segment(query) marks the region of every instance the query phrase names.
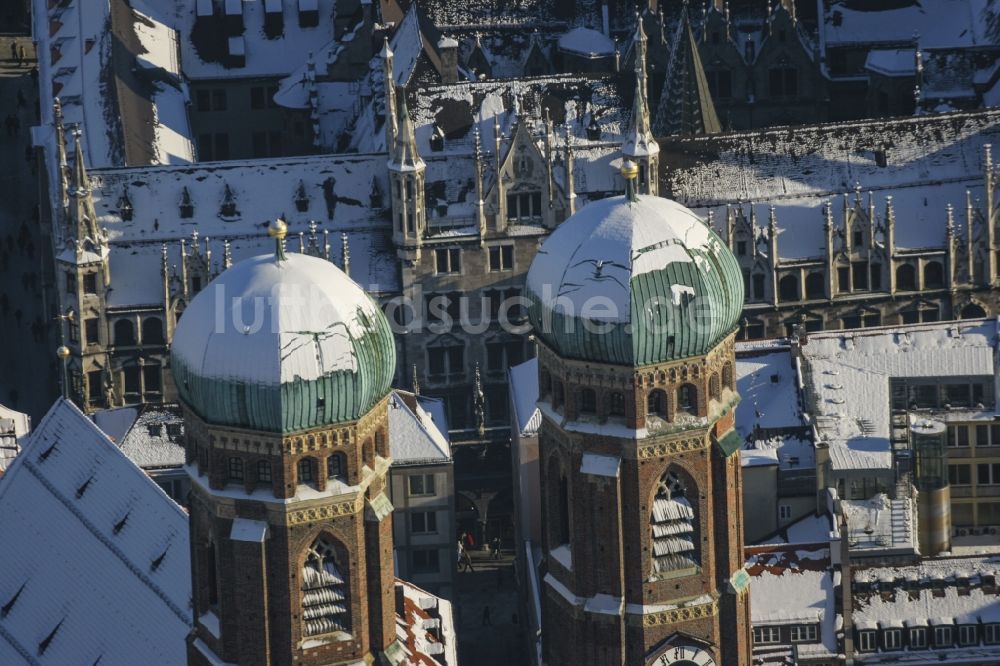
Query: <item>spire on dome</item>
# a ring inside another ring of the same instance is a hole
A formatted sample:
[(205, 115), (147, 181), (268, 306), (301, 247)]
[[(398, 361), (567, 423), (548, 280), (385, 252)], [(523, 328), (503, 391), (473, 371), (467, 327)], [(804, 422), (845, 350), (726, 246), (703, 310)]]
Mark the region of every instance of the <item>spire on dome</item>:
[(277, 262), (286, 261), (287, 259), (285, 252), (284, 244), (287, 233), (287, 224), (282, 218), (277, 218), (268, 226), (268, 235), (275, 239), (275, 255)]
[(722, 130), (714, 107), (690, 22), (688, 7), (685, 2), (672, 42), (664, 81), (656, 116), (655, 129), (658, 136), (668, 135), (713, 134)]
[(398, 131), (389, 164), (389, 168), (401, 171), (409, 171), (424, 170), (425, 164), (417, 150), (413, 125), (408, 112), (405, 93), (400, 98), (398, 124)]

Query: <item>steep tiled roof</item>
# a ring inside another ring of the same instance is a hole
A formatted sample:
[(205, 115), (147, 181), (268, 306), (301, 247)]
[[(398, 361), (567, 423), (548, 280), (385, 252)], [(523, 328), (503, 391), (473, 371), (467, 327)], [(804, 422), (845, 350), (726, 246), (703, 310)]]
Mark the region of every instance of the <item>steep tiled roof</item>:
[(60, 400), (53, 406), (32, 435), (26, 448), (0, 480), (0, 557), (0, 604), (5, 609), (0, 622), (0, 664), (22, 663), (61, 666), (67, 664), (184, 664), (184, 639), (190, 628), (190, 569), (186, 515), (83, 414), (68, 401)]
[(451, 448), (447, 436), (447, 423), (436, 423), (432, 414), (424, 406), (430, 399), (417, 397), (407, 392), (397, 391), (390, 397), (389, 410), (389, 431), (390, 453), (394, 464), (404, 465), (411, 464), (441, 463), (451, 460)]

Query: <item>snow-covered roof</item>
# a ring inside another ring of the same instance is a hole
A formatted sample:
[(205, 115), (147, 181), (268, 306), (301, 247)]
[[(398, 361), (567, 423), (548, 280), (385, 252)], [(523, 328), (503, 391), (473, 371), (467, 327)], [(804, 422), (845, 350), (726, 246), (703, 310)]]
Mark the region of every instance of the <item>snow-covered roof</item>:
[(863, 583), (854, 594), (854, 621), (859, 626), (870, 628), (925, 626), (929, 624), (961, 624), (1000, 623), (1000, 604), (995, 593), (984, 588), (984, 577), (1000, 575), (1000, 556), (955, 558), (951, 557), (926, 559), (913, 566), (867, 568), (856, 570), (853, 575), (855, 583)]
[(626, 365), (643, 365), (702, 354), (735, 327), (743, 306), (743, 281), (733, 254), (700, 218), (682, 205), (661, 197), (631, 194), (592, 201), (559, 226), (543, 243), (526, 276), (529, 315), (536, 334), (563, 356)]
[(23, 452), (0, 479), (0, 559), (0, 597), (7, 606), (0, 627), (0, 664), (28, 663), (57, 666), (74, 663), (134, 664), (138, 663), (181, 664), (185, 662), (185, 638), (190, 629), (190, 569), (187, 520), (184, 512), (69, 401), (58, 400), (42, 420)]
[(244, 28), (241, 33), (245, 46), (245, 63), (241, 66), (226, 66), (226, 31), (222, 29), (222, 19), (214, 17), (199, 18), (195, 10), (196, 0), (171, 0), (162, 10), (163, 20), (177, 29), (183, 36), (181, 43), (181, 56), (185, 75), (192, 80), (226, 78), (279, 77), (288, 75), (305, 62), (309, 53), (319, 53), (334, 37), (336, 0), (314, 0), (311, 4), (318, 13), (318, 21), (312, 25), (300, 24), (300, 3), (284, 2), (282, 29), (280, 34), (269, 36), (265, 29), (265, 2), (237, 2), (237, 13), (241, 14)]
[(397, 579), (395, 583), (398, 591), (403, 592), (395, 597), (403, 603), (397, 601), (396, 616), (396, 636), (403, 647), (404, 659), (401, 663), (411, 666), (455, 666), (457, 662), (457, 641), (451, 602), (423, 590), (408, 582)]
[(329, 261), (297, 253), (290, 253), (281, 261), (272, 253), (241, 261), (223, 273), (194, 298), (178, 324), (172, 343), (172, 356), (200, 376), (272, 386), (300, 380), (314, 380), (332, 372), (359, 373), (362, 360), (356, 353), (354, 342), (376, 330), (375, 323), (385, 317), (372, 300), (360, 287)]
[(751, 438), (755, 429), (780, 429), (801, 427), (804, 423), (799, 404), (797, 378), (789, 348), (785, 346), (780, 349), (762, 353), (738, 347), (736, 365), (737, 391), (742, 398), (736, 412), (736, 430), (745, 438)]
[(890, 43), (912, 43), (916, 34), (922, 49), (958, 48), (996, 44), (988, 29), (990, 13), (986, 10), (990, 4), (989, 0), (910, 0), (879, 7), (877, 3), (853, 3), (848, 0), (825, 0), (821, 6), (823, 13), (820, 22), (822, 37), (828, 47)]
[(915, 503), (908, 498), (891, 499), (882, 492), (866, 500), (841, 500), (841, 504), (847, 523), (847, 534), (851, 552), (876, 551), (898, 551), (915, 552), (917, 543), (916, 532), (917, 517)]
[[(609, 143), (621, 143), (628, 128), (627, 114), (613, 79), (566, 74), (530, 78), (470, 82), (448, 85), (431, 85), (423, 88), (411, 101), (416, 138), (419, 151), (425, 158), (432, 154), (431, 139), (438, 127), (445, 134), (444, 151), (471, 154), (474, 143), (474, 128), (478, 128), (484, 150), (492, 153), (495, 137), (494, 123), (499, 123), (503, 136), (509, 138), (513, 133), (518, 120), (529, 122), (533, 128), (540, 128), (544, 109), (546, 109), (562, 140), (562, 136), (568, 126), (575, 143), (605, 145)], [(587, 139), (587, 129), (593, 125), (600, 129), (600, 142)], [(593, 187), (582, 187), (583, 191), (595, 191)]]
[(558, 47), (562, 51), (589, 58), (609, 57), (615, 55), (616, 45), (615, 41), (603, 33), (593, 29), (577, 26), (558, 39)]
[(41, 121), (47, 130), (36, 135), (36, 142), (45, 146), (50, 182), (56, 182), (55, 134), (52, 130), (54, 98), (60, 98), (66, 128), (79, 124), (83, 132), (88, 165), (99, 167), (154, 163), (188, 163), (194, 158), (186, 106), (187, 90), (181, 81), (176, 34), (158, 15), (161, 11), (145, 0), (110, 0), (95, 3), (82, 0), (54, 3), (35, 0), (34, 34), (38, 42)]
[(861, 331), (812, 333), (801, 349), (808, 369), (803, 381), (813, 396), (814, 411), (811, 415), (821, 441), (828, 445), (833, 470), (862, 469), (890, 469), (891, 463), (889, 378), (994, 376), (994, 348), (997, 332), (997, 323), (989, 320), (970, 321), (874, 328)]
[(405, 465), (446, 463), (452, 460), (451, 448), (447, 433), (447, 422), (437, 422), (434, 412), (439, 414), (438, 419), (442, 418), (443, 409), (436, 409), (432, 412), (424, 407), (432, 404), (440, 408), (444, 404), (440, 400), (415, 396), (404, 391), (395, 391), (389, 401), (389, 440), (390, 454), (394, 465)]
[(751, 578), (750, 587), (751, 621), (754, 626), (816, 623), (820, 625), (819, 639), (820, 647), (832, 656), (837, 654), (837, 615), (835, 609), (834, 578), (828, 548), (793, 549), (789, 548), (752, 548), (745, 567)]
[(515, 420), (520, 434), (527, 437), (536, 435), (541, 424), (541, 413), (536, 404), (539, 394), (537, 358), (533, 358), (509, 369), (509, 387), (513, 403)]
[(916, 62), (915, 49), (874, 49), (869, 52), (865, 62), (865, 69), (888, 77), (913, 76), (916, 70)]
[(158, 406), (148, 405), (139, 410), (133, 407), (125, 407), (95, 413), (94, 418), (99, 427), (104, 423), (125, 420), (122, 418), (100, 416), (109, 412), (120, 412), (122, 417), (129, 413), (133, 415), (124, 432), (117, 437), (106, 431), (109, 436), (129, 459), (145, 470), (179, 467), (185, 463), (185, 454), (183, 444), (183, 420), (178, 406)]
[[(282, 215), (289, 227), (288, 248), (299, 249), (295, 236), (309, 236), (313, 221), (320, 236), (330, 232), (331, 259), (342, 265), (340, 233), (348, 233), (352, 278), (372, 293), (398, 292), (398, 264), (390, 242), (391, 224), (380, 216), (379, 202), (372, 203), (372, 192), (389, 193), (384, 155), (349, 155), (203, 163), (193, 166), (165, 166), (89, 171), (98, 224), (107, 229), (111, 245), (110, 265), (113, 278), (108, 297), (109, 306), (119, 308), (142, 305), (162, 305), (161, 244), (169, 243), (169, 261), (173, 266), (179, 261), (178, 239), (189, 239), (194, 232), (212, 241), (216, 265), (222, 261), (222, 240), (229, 240), (234, 262), (269, 251), (274, 246), (263, 233), (269, 223)], [(227, 187), (235, 204), (236, 215), (224, 216), (221, 211)], [(131, 220), (122, 217), (121, 206), (126, 194), (132, 208)], [(187, 218), (179, 211), (184, 198), (191, 205)]]
[[(891, 197), (896, 224), (895, 248), (918, 250), (934, 249), (943, 250), (946, 244), (945, 223), (949, 203), (956, 211), (965, 208), (968, 193), (974, 206), (981, 205), (984, 189), (981, 175), (971, 175), (958, 179), (871, 190), (866, 195), (857, 190), (849, 195), (825, 193), (791, 198), (778, 198), (762, 203), (737, 205), (748, 219), (754, 211), (759, 224), (773, 213), (778, 234), (777, 247), (779, 260), (818, 259), (825, 256), (824, 206), (831, 202), (835, 224), (842, 220), (844, 204), (853, 209), (860, 196), (862, 208), (866, 209), (870, 202), (875, 206), (876, 242), (886, 242), (882, 228), (885, 221), (888, 198)], [(717, 229), (724, 228), (727, 211), (726, 206), (694, 208), (699, 215), (707, 216), (710, 209), (713, 213)], [(758, 242), (766, 242), (770, 230), (760, 226)], [(963, 215), (958, 218), (959, 229), (964, 227), (965, 219)]]
[[(381, 192), (389, 192), (384, 154), (298, 157), (205, 163), (189, 166), (171, 166), (88, 171), (99, 224), (107, 229), (110, 242), (159, 242), (188, 237), (196, 229), (200, 235), (219, 239), (262, 234), (270, 222), (281, 216), (294, 227), (289, 229), (289, 243), (294, 237), (297, 223), (302, 231), (310, 220), (315, 220), (334, 232), (379, 227), (370, 199), (374, 182)], [(223, 216), (220, 210), (228, 186), (238, 211), (232, 216)], [(123, 220), (120, 210), (122, 198), (126, 191), (133, 208), (132, 220)], [(181, 217), (180, 206), (186, 188), (192, 209), (190, 217)]]
[(619, 196), (590, 203), (552, 233), (539, 252), (543, 259), (533, 262), (527, 278), (527, 289), (542, 298), (543, 307), (555, 310), (558, 300), (563, 300), (565, 309), (578, 315), (585, 310), (595, 310), (586, 316), (597, 321), (628, 322), (631, 316), (631, 281), (633, 277), (677, 263), (691, 263), (696, 261), (690, 250), (697, 249), (714, 253), (721, 249), (705, 223), (685, 207), (671, 200), (641, 195), (635, 203)]
[[(778, 240), (780, 256), (819, 256), (822, 245), (822, 204), (831, 198), (854, 190), (856, 186), (884, 195), (891, 194), (906, 199), (900, 189), (955, 186), (959, 188), (926, 197), (914, 191), (912, 208), (916, 212), (926, 206), (929, 213), (918, 218), (921, 224), (897, 225), (897, 241), (905, 247), (919, 247), (928, 241), (911, 242), (906, 239), (911, 233), (934, 239), (929, 244), (940, 248), (944, 205), (950, 201), (961, 209), (965, 203), (964, 188), (981, 183), (983, 145), (1000, 141), (1000, 108), (982, 111), (810, 126), (687, 138), (683, 140), (660, 139), (662, 160), (677, 167), (666, 171), (665, 194), (694, 209), (722, 206), (739, 201), (776, 204), (779, 226), (791, 231)], [(792, 224), (795, 212), (782, 207), (802, 208), (807, 224)], [(726, 218), (716, 209), (716, 220)], [(805, 244), (803, 251), (793, 249)]]

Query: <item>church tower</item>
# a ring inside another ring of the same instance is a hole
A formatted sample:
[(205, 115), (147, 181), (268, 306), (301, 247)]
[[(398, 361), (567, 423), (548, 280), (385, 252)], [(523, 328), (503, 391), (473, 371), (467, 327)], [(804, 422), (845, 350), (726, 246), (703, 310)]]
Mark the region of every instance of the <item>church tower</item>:
[(670, 200), (636, 193), (637, 166), (625, 162), (626, 195), (592, 202), (559, 226), (543, 244), (527, 275), (529, 313), (538, 343), (541, 493), (546, 574), (543, 579), (543, 645), (546, 664), (725, 666), (750, 663), (751, 633), (747, 575), (743, 569), (742, 494), (738, 436), (734, 433), (735, 381), (734, 338), (743, 303), (744, 286), (737, 260), (719, 237), (689, 210)]
[(318, 257), (284, 253), (285, 224), (279, 220), (271, 226), (277, 251), (235, 264), (193, 298), (177, 326), (172, 347), (172, 366), (185, 417), (187, 468), (191, 477), (190, 533), (195, 626), (188, 640), (188, 664), (301, 665), (310, 666), (367, 663), (382, 660), (397, 664), (402, 647), (396, 640), (390, 500), (386, 497), (386, 477), (390, 463), (387, 432), (389, 386), (395, 370), (395, 350), (389, 324), (375, 303), (335, 265)]

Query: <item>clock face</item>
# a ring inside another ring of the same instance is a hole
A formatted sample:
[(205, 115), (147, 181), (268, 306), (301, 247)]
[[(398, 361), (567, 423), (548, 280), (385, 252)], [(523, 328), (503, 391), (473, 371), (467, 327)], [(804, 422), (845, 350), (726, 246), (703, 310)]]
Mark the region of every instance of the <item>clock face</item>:
[(679, 646), (677, 647), (669, 648), (653, 662), (653, 666), (716, 666), (714, 659), (706, 652), (697, 648), (689, 646)]

